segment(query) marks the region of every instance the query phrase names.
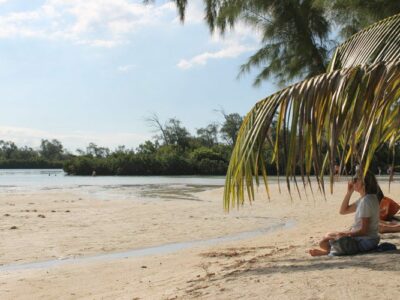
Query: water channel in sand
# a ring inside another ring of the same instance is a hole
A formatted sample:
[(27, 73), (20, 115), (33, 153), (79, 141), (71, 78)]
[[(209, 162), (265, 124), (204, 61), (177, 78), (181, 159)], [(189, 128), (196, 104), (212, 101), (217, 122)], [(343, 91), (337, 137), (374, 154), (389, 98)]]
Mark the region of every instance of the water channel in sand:
[(210, 246), (222, 243), (246, 239), (255, 237), (266, 234), (275, 230), (282, 229), (286, 229), (294, 226), (294, 221), (278, 222), (265, 228), (258, 229), (215, 238), (204, 240), (199, 240), (166, 244), (162, 245), (145, 248), (134, 249), (127, 251), (79, 257), (74, 257), (62, 259), (42, 261), (29, 263), (17, 264), (7, 264), (0, 266), (0, 272), (3, 272), (20, 270), (41, 269), (60, 266), (61, 265), (85, 263), (95, 261), (102, 261), (135, 257), (142, 257), (152, 255), (166, 254), (194, 247)]

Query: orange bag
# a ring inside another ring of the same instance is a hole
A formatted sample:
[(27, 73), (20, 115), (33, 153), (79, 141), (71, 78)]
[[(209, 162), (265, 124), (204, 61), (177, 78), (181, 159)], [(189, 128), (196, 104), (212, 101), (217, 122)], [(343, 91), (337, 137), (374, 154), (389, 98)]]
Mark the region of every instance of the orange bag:
[(390, 220), (400, 209), (400, 205), (398, 204), (393, 200), (385, 196), (381, 201), (380, 204), (380, 219), (383, 220)]

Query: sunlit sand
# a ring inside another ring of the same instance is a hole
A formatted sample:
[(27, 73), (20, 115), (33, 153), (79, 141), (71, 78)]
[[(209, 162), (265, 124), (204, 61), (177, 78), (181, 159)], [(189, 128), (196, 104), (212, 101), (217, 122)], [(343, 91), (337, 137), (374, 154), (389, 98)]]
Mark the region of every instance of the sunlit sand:
[[(154, 195), (157, 191), (146, 191), (151, 195), (137, 194), (128, 198), (121, 197), (128, 192), (121, 188), (117, 194), (122, 198), (114, 197), (110, 200), (74, 190), (2, 193), (0, 211), (2, 218), (0, 252), (0, 299), (26, 299), (27, 295), (32, 299), (80, 298), (95, 299), (104, 298), (117, 299), (184, 299), (197, 297), (218, 299), (251, 298), (261, 299), (282, 297), (292, 299), (316, 297), (325, 299), (344, 298), (392, 298), (394, 292), (400, 292), (400, 286), (394, 278), (399, 275), (400, 264), (395, 253), (373, 253), (350, 257), (310, 257), (305, 250), (315, 246), (322, 235), (337, 228), (346, 228), (352, 223), (352, 216), (339, 216), (338, 210), (345, 188), (345, 183), (336, 183), (333, 195), (328, 194), (326, 200), (316, 192), (314, 200), (309, 191), (301, 200), (294, 193), (292, 201), (285, 190), (279, 195), (277, 184), (273, 183), (270, 188), (272, 197), (269, 202), (261, 187), (254, 203), (225, 213), (222, 208), (222, 187), (188, 188), (183, 194), (168, 188), (162, 190), (158, 198)], [(133, 251), (207, 240), (219, 241), (214, 243), (193, 243), (186, 247), (151, 253), (139, 256), (128, 255), (129, 251)], [(400, 184), (394, 183), (389, 194), (387, 182), (382, 184), (384, 192), (396, 199), (400, 193)], [(266, 229), (261, 234), (247, 235), (231, 240), (218, 240), (218, 238), (256, 231)], [(400, 234), (386, 234), (382, 239), (400, 245)], [(32, 268), (31, 263), (61, 261), (65, 263), (41, 265)], [(355, 283), (352, 277), (356, 271), (359, 279)], [(276, 226), (289, 223), (293, 226)], [(13, 269), (9, 266), (22, 266)]]

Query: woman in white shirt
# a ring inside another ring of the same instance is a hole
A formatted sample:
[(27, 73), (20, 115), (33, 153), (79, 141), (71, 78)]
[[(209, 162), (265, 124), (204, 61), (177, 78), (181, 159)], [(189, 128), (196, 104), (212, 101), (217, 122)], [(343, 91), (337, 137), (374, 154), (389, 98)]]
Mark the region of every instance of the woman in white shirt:
[[(344, 236), (354, 237), (358, 243), (358, 247), (360, 251), (367, 251), (375, 248), (379, 242), (379, 236), (378, 232), (379, 228), (379, 202), (376, 195), (378, 191), (378, 185), (375, 177), (373, 173), (367, 172), (363, 180), (359, 177), (356, 177), (352, 180), (348, 182), (347, 192), (342, 202), (340, 209), (340, 214), (346, 214), (355, 213), (355, 220), (350, 230), (341, 232), (335, 232), (329, 233), (319, 242), (320, 249), (317, 248), (309, 250), (310, 255), (317, 256), (328, 255), (331, 249), (330, 242)], [(352, 195), (354, 191), (358, 192), (362, 196), (358, 200), (351, 204), (349, 204)]]

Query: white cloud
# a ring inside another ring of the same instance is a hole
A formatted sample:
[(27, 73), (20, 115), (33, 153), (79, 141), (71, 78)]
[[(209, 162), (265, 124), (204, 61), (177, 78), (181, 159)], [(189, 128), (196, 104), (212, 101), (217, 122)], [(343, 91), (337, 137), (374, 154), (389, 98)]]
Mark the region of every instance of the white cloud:
[(232, 30), (226, 32), (224, 36), (218, 33), (214, 33), (211, 37), (209, 43), (218, 49), (214, 51), (206, 51), (200, 54), (198, 54), (188, 59), (182, 59), (178, 62), (177, 67), (183, 70), (187, 70), (196, 66), (203, 66), (207, 64), (210, 59), (218, 59), (235, 58), (244, 53), (252, 51), (258, 48), (259, 42), (261, 38), (259, 33), (240, 23)]
[(170, 2), (160, 5), (144, 5), (142, 2), (134, 3), (128, 0), (48, 0), (41, 6), (31, 11), (14, 12), (0, 16), (0, 38), (28, 37), (32, 38), (53, 39), (62, 39), (71, 41), (76, 43), (99, 47), (114, 47), (126, 43), (128, 38), (126, 34), (131, 34), (144, 27), (153, 26), (159, 26), (166, 22), (171, 24), (175, 17), (176, 11), (174, 4)]
[(118, 67), (117, 70), (120, 72), (125, 73), (130, 71), (135, 68), (135, 65), (129, 64), (127, 65), (123, 65)]
[(112, 48), (113, 48), (120, 45), (128, 43), (126, 41), (114, 40), (111, 39), (109, 40), (91, 39), (93, 40), (88, 39), (90, 40), (81, 40), (77, 41), (77, 44), (93, 46), (93, 47)]
[(197, 65), (204, 65), (211, 59), (234, 58), (238, 56), (243, 53), (251, 51), (255, 49), (255, 47), (236, 44), (224, 48), (218, 51), (212, 52), (206, 52), (196, 56), (188, 60), (183, 59), (176, 65), (180, 68), (185, 70), (193, 67)]
[(15, 142), (19, 146), (27, 146), (37, 148), (40, 146), (41, 139), (57, 139), (62, 142), (65, 148), (71, 151), (74, 151), (78, 148), (84, 149), (91, 142), (113, 149), (120, 145), (125, 145), (129, 148), (133, 148), (136, 147), (147, 139), (152, 138), (149, 136), (126, 132), (101, 133), (97, 132), (75, 132), (71, 133), (53, 132), (29, 128), (15, 127), (0, 126), (0, 136), (2, 140), (11, 141)]
[[(85, 45), (93, 47), (112, 48), (130, 43), (133, 34), (145, 28), (151, 27), (155, 30), (167, 26), (176, 27), (179, 21), (175, 5), (171, 0), (163, 3), (157, 1), (153, 4), (146, 5), (140, 0), (134, 2), (127, 0), (45, 0), (43, 4), (35, 9), (25, 11), (13, 12), (0, 16), (0, 38), (33, 38), (51, 40), (65, 40), (80, 45)], [(234, 58), (245, 52), (252, 51), (258, 43), (259, 37), (249, 27), (238, 23), (234, 31), (228, 33), (223, 37), (218, 34), (212, 36), (202, 52), (190, 58), (182, 58), (177, 65), (180, 69), (189, 69), (195, 66), (206, 65), (210, 60)], [(186, 13), (184, 26), (197, 26), (204, 23), (204, 5), (202, 0), (191, 0), (188, 5)], [(128, 71), (122, 69), (121, 72)]]

